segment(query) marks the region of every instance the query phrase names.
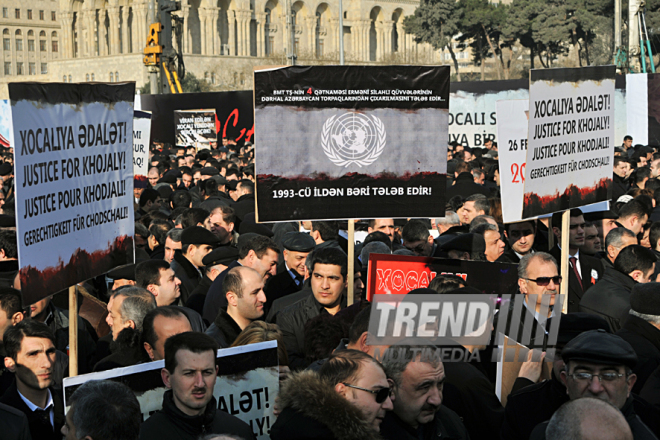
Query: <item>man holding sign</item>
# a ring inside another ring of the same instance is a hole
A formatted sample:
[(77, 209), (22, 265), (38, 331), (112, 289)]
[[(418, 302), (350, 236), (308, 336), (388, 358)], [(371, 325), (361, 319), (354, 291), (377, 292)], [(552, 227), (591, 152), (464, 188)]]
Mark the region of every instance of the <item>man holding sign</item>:
[(247, 440), (255, 438), (250, 428), (245, 422), (218, 409), (213, 393), (218, 371), (215, 361), (217, 346), (216, 342), (209, 336), (194, 332), (187, 332), (170, 337), (165, 344), (165, 368), (162, 369), (161, 374), (164, 384), (169, 390), (163, 395), (163, 408), (143, 423), (140, 434), (140, 440), (187, 440), (195, 440), (203, 434), (226, 434), (237, 435)]

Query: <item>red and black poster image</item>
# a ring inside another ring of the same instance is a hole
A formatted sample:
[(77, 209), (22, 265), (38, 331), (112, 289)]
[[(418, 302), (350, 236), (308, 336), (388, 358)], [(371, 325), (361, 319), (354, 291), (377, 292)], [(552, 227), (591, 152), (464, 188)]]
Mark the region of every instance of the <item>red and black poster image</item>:
[(406, 294), (417, 288), (427, 288), (432, 280), (439, 275), (451, 274), (463, 278), (469, 286), (477, 289), (485, 294), (494, 295), (517, 294), (518, 282), (517, 264), (499, 263), (493, 263), (485, 261), (473, 261), (450, 259), (381, 254), (370, 254), (367, 287), (367, 298), (370, 302), (375, 294), (388, 294), (397, 295)]
[(448, 142), (449, 66), (325, 66), (303, 67), (296, 66), (255, 71), (255, 167), (257, 178), (257, 219), (263, 222), (360, 218), (443, 217), (445, 204), (446, 150)]

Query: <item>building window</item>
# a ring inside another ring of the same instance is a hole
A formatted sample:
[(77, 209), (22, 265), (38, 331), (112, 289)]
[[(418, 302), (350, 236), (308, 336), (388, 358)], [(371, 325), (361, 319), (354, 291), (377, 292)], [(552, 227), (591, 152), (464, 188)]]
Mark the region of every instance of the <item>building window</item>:
[(51, 11), (51, 19), (52, 21), (56, 21), (56, 13), (55, 11)]
[(28, 42), (28, 51), (30, 52), (34, 52), (35, 48), (35, 43), (33, 39), (29, 39)]
[(41, 52), (45, 52), (47, 50), (46, 47), (46, 40), (40, 40), (40, 46), (39, 44), (40, 50)]
[(2, 10), (2, 17), (4, 18), (8, 18), (8, 9), (7, 7), (3, 7)]
[(94, 73), (92, 73), (91, 76), (91, 81), (93, 82), (95, 79)]
[(214, 72), (212, 72), (211, 75), (211, 84), (215, 84), (216, 82), (216, 76)]
[(36, 64), (32, 62), (30, 62), (28, 68), (29, 66), (29, 75), (36, 75)]
[(39, 19), (43, 21), (45, 16), (44, 12), (45, 11), (41, 10), (39, 12)]
[(16, 19), (20, 19), (20, 9), (15, 9), (15, 17)]
[(11, 42), (10, 38), (3, 38), (3, 50), (6, 51), (11, 51)]
[(115, 75), (115, 82), (118, 82), (119, 80), (119, 74), (116, 70)]
[(58, 42), (57, 40), (53, 40), (52, 43), (52, 51), (53, 53), (57, 53), (58, 51)]
[(7, 75), (11, 75), (11, 62), (5, 62), (4, 65), (4, 74)]
[(28, 20), (32, 20), (33, 18), (32, 11), (33, 10), (29, 9), (27, 11), (27, 18)]
[(67, 76), (65, 75), (63, 75), (63, 82), (66, 83), (67, 81)]
[(48, 74), (47, 63), (41, 63), (40, 68), (41, 66), (41, 74)]
[(23, 49), (23, 40), (21, 39), (16, 39), (16, 50), (18, 51), (22, 51)]
[(90, 76), (89, 78), (89, 74), (86, 74), (86, 81), (89, 82)]
[(23, 63), (21, 62), (17, 62), (17, 75), (24, 75)]
[(114, 78), (114, 76), (112, 72), (111, 71), (109, 75), (110, 79), (110, 82), (113, 82)]

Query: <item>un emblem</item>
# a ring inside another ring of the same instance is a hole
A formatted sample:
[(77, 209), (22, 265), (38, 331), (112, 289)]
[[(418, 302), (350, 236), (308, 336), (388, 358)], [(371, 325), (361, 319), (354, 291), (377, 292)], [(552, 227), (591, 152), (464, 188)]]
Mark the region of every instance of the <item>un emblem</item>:
[(347, 167), (353, 163), (360, 167), (369, 165), (376, 161), (384, 149), (386, 141), (386, 134), (384, 126), (381, 120), (375, 116), (371, 116), (359, 113), (351, 112), (329, 118), (324, 124), (322, 129), (321, 142), (323, 150), (327, 156), (335, 165)]

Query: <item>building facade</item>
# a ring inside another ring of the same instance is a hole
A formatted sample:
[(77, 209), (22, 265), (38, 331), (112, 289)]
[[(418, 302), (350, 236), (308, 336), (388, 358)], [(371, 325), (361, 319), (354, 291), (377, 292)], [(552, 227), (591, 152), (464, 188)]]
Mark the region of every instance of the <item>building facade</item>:
[[(93, 81), (114, 82), (132, 80), (140, 87), (148, 81), (148, 74), (142, 62), (149, 24), (147, 20), (149, 3), (145, 0), (24, 0), (4, 0), (2, 9), (3, 52), (4, 70), (0, 71), (0, 82), (22, 80), (80, 82)], [(256, 66), (289, 64), (287, 55), (294, 51), (299, 64), (337, 64), (339, 59), (339, 0), (183, 0), (179, 14), (183, 19), (181, 46), (187, 70), (221, 88), (250, 88), (252, 84), (252, 70)], [(344, 25), (343, 32), (345, 58), (348, 63), (443, 63), (442, 55), (426, 44), (417, 44), (403, 29), (403, 17), (414, 13), (419, 0), (343, 0)], [(286, 10), (292, 11), (287, 21)]]

